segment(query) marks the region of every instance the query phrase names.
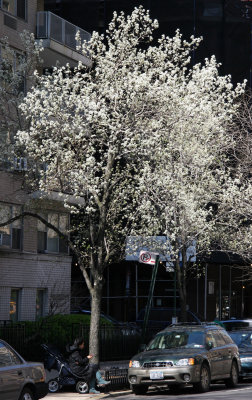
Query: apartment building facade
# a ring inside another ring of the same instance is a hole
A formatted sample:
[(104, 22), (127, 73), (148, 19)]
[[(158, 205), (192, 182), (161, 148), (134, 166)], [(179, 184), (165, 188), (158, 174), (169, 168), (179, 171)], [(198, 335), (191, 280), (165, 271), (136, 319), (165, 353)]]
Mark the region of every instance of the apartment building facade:
[[(71, 267), (71, 257), (64, 241), (52, 230), (35, 218), (29, 217), (23, 217), (10, 224), (0, 228), (0, 321), (13, 320), (11, 321), (34, 320), (49, 313), (68, 313), (70, 309)], [(42, 53), (43, 62), (41, 70), (49, 68), (59, 63), (64, 65), (68, 63), (72, 66), (76, 65), (79, 60), (86, 64), (90, 63), (88, 59), (76, 51), (75, 37), (78, 27), (57, 16), (44, 10), (44, 0), (0, 0), (0, 61), (4, 58), (5, 50), (2, 39), (8, 36), (8, 41), (15, 54), (24, 54), (20, 33), (25, 30), (34, 34), (37, 39), (42, 41), (44, 49)], [(63, 232), (67, 232), (69, 223), (69, 215), (59, 200), (45, 199), (41, 200), (38, 195), (24, 188), (24, 173), (27, 168), (27, 162), (25, 158), (15, 159), (11, 169), (3, 163), (0, 166), (0, 221), (2, 222), (25, 211), (31, 211), (40, 215)], [(81, 38), (88, 39), (90, 35), (85, 30), (80, 30)], [(6, 134), (1, 126), (0, 134)]]

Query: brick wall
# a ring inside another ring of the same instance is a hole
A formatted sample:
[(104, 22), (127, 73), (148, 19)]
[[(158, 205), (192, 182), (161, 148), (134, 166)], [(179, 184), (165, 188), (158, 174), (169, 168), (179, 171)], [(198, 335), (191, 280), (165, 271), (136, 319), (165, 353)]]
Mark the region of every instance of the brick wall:
[[(20, 289), (20, 320), (34, 320), (36, 313), (36, 296), (38, 288), (46, 289), (47, 293), (47, 298), (45, 312), (49, 312), (53, 304), (54, 312), (61, 312), (68, 313), (70, 309), (71, 262), (71, 257), (61, 255), (37, 254), (37, 219), (25, 217), (23, 227), (23, 247), (22, 251), (11, 250), (0, 248), (0, 320), (9, 319), (11, 288)], [(65, 211), (62, 205), (57, 202), (41, 201), (35, 201), (22, 189), (23, 175), (17, 172), (13, 173), (0, 171), (0, 207), (2, 202), (11, 205), (22, 205), (26, 210), (47, 211), (45, 210)], [(44, 4), (44, 0), (27, 0), (27, 22), (0, 9), (0, 38), (7, 36), (11, 47), (22, 50), (22, 46), (19, 34), (24, 30), (36, 33), (36, 16), (37, 10), (43, 10)], [(16, 24), (16, 29), (11, 28), (4, 24), (4, 17), (5, 15), (10, 17)]]
[[(27, 21), (17, 18), (9, 13), (4, 11), (5, 10), (0, 9), (0, 38), (6, 36), (9, 38), (10, 45), (15, 48), (21, 50), (22, 48), (20, 41), (19, 33), (24, 31), (22, 30), (27, 30), (34, 33), (36, 32), (36, 16), (38, 4), (37, 0), (27, 0)], [(4, 24), (4, 15), (7, 15), (16, 20), (17, 29), (13, 29), (9, 27)], [(42, 6), (41, 1), (39, 1), (39, 7), (41, 10)]]
[[(63, 313), (70, 313), (71, 267), (71, 257), (66, 255), (40, 254), (37, 253), (37, 218), (25, 217), (23, 223), (23, 246), (22, 250), (12, 250), (0, 247), (0, 320), (4, 320), (9, 319), (11, 289), (20, 289), (20, 307), (19, 320), (34, 320), (36, 316), (36, 299), (37, 289), (45, 289), (47, 293), (44, 312)], [(66, 212), (63, 205), (58, 202), (54, 201), (34, 199), (22, 189), (23, 177), (22, 173), (11, 173), (0, 170), (0, 208), (2, 203), (12, 205), (18, 205), (22, 206), (27, 210), (38, 212), (42, 210), (44, 212), (49, 211)]]
[(47, 314), (52, 303), (54, 306), (53, 312), (70, 313), (70, 297), (71, 275), (71, 257), (67, 256), (60, 256), (33, 254), (24, 254), (9, 251), (11, 252), (0, 252), (0, 320), (4, 320), (9, 319), (10, 299), (11, 289), (20, 289), (20, 311), (19, 320), (35, 320), (36, 314), (36, 297), (37, 289), (47, 289), (47, 297), (45, 313)]

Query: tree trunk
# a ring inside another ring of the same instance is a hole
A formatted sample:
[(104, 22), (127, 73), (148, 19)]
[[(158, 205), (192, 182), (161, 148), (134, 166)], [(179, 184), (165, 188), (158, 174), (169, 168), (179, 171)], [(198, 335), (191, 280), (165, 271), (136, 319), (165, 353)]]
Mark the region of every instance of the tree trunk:
[(102, 288), (102, 282), (99, 282), (95, 281), (94, 284), (91, 295), (91, 316), (90, 325), (89, 348), (89, 354), (93, 354), (93, 358), (89, 361), (92, 363), (96, 363), (95, 364), (99, 363), (99, 337), (100, 315), (101, 310)]

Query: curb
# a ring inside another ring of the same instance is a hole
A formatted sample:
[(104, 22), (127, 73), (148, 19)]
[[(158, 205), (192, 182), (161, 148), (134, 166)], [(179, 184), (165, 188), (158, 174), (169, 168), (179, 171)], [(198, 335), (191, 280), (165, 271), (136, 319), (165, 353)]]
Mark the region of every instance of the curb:
[(130, 390), (126, 390), (124, 391), (117, 391), (106, 393), (101, 393), (96, 395), (94, 394), (79, 394), (75, 393), (63, 392), (52, 394), (54, 393), (49, 393), (45, 398), (45, 399), (52, 400), (66, 399), (73, 400), (78, 400), (82, 399), (89, 400), (95, 400), (106, 399), (114, 397), (117, 397), (130, 394), (133, 392)]
[(132, 394), (132, 390), (126, 390), (124, 391), (113, 392), (109, 393), (110, 398), (111, 397), (117, 397), (125, 395)]

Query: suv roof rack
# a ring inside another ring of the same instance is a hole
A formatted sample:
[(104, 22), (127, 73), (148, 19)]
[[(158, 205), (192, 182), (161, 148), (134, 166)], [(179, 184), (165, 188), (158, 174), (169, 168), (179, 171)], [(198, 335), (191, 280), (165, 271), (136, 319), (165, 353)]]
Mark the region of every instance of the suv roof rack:
[(214, 322), (208, 322), (205, 321), (201, 322), (180, 322), (174, 323), (168, 326), (167, 328), (171, 327), (182, 326), (213, 326), (224, 329), (222, 326)]
[(252, 331), (252, 326), (235, 326), (231, 327), (228, 327), (228, 332), (237, 331)]

